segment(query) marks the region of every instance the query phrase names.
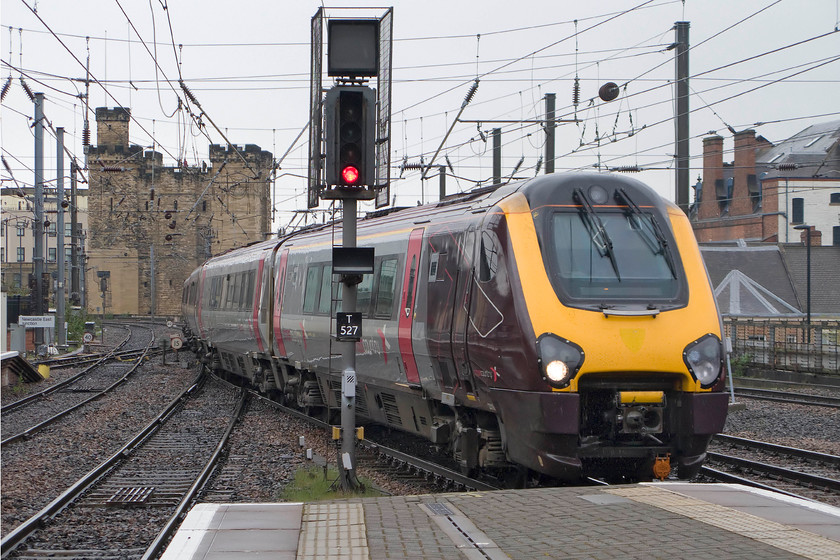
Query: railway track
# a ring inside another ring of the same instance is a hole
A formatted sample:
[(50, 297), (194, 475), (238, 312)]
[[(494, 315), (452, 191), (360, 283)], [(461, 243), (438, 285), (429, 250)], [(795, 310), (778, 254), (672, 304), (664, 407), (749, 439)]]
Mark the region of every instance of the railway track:
[(38, 431), (91, 402), (102, 397), (127, 380), (137, 369), (148, 355), (155, 340), (154, 330), (142, 326), (142, 333), (135, 327), (117, 347), (121, 348), (129, 344), (136, 347), (122, 352), (131, 352), (132, 359), (114, 361), (110, 359), (115, 353), (110, 353), (75, 375), (42, 391), (2, 407), (2, 426), (3, 438), (0, 445), (5, 446), (30, 438)]
[(203, 374), (196, 382), (175, 399), (146, 427), (119, 450), (68, 488), (41, 510), (6, 534), (2, 541), (2, 557), (50, 558), (59, 557), (66, 559), (95, 557), (154, 558), (163, 548), (185, 513), (206, 482), (219, 459), (226, 442), (245, 405), (247, 394), (229, 389), (205, 391), (205, 383), (215, 383)]
[[(703, 468), (703, 474), (720, 481), (736, 482), (769, 489), (834, 505), (840, 505), (840, 456), (821, 453), (726, 435), (719, 435), (714, 437), (714, 445), (707, 454), (706, 464)], [(728, 451), (723, 454), (721, 447), (727, 447)]]
[[(415, 456), (381, 444), (371, 440), (366, 439), (359, 442), (357, 462), (369, 469), (376, 469), (387, 475), (402, 478), (409, 478), (419, 483), (431, 486), (440, 491), (457, 491), (498, 490), (498, 486), (462, 474), (445, 466)], [(330, 429), (332, 425), (264, 397), (253, 391), (251, 397), (259, 399), (285, 414), (293, 416), (325, 431)]]
[(840, 397), (836, 397), (798, 392), (764, 389), (740, 387), (735, 387), (734, 391), (736, 395), (748, 398), (787, 403), (840, 408)]

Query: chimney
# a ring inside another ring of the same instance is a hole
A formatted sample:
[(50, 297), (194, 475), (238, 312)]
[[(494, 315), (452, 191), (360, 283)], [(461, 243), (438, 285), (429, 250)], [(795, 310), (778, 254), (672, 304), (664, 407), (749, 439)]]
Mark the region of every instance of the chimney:
[[(820, 230), (816, 230), (814, 226), (810, 226), (810, 236), (811, 246), (813, 247), (822, 245), (822, 234)], [(800, 240), (803, 244), (807, 244), (808, 230), (800, 230)]]
[(723, 183), (723, 138), (718, 135), (703, 138), (703, 173), (702, 194), (699, 203), (697, 218), (700, 220), (714, 218), (719, 216), (719, 211), (716, 192), (716, 186)]
[(756, 173), (756, 133), (752, 128), (736, 133), (734, 139), (734, 168), (733, 172), (734, 180), (732, 200), (730, 208), (730, 216), (736, 216), (754, 214), (753, 197), (757, 194), (758, 184)]

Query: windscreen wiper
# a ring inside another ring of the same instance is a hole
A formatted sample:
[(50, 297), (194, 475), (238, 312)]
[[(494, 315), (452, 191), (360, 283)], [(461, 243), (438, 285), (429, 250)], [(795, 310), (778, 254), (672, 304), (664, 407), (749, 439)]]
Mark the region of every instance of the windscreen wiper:
[[(616, 199), (622, 198), (631, 215), (637, 216), (638, 223), (646, 228), (656, 241), (656, 247), (650, 246), (654, 254), (661, 253), (664, 257), (673, 277), (677, 277), (675, 264), (668, 248), (668, 241), (662, 232), (654, 216), (649, 216), (649, 219), (643, 218), (644, 214), (640, 208), (630, 197), (624, 188), (620, 187), (616, 192)], [(643, 239), (647, 242), (649, 238), (643, 235)]]
[(608, 257), (619, 282), (621, 279), (613, 247), (613, 243), (604, 226), (582, 189), (578, 187), (574, 191), (574, 199), (580, 203), (583, 221), (587, 228), (590, 234), (591, 240), (598, 250), (599, 255)]

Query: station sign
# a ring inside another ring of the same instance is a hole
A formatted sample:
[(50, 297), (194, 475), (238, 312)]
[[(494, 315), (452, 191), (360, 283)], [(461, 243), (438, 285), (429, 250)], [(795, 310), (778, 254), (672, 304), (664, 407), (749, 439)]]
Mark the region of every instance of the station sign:
[(55, 316), (51, 315), (41, 316), (25, 316), (21, 315), (18, 319), (18, 325), (27, 328), (55, 328)]

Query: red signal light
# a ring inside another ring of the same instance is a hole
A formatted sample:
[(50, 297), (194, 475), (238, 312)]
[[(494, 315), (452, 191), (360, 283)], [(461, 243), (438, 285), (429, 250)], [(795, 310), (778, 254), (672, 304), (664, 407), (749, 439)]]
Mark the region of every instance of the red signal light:
[(343, 181), (349, 185), (355, 185), (359, 179), (359, 172), (357, 168), (353, 166), (345, 166), (341, 172)]

